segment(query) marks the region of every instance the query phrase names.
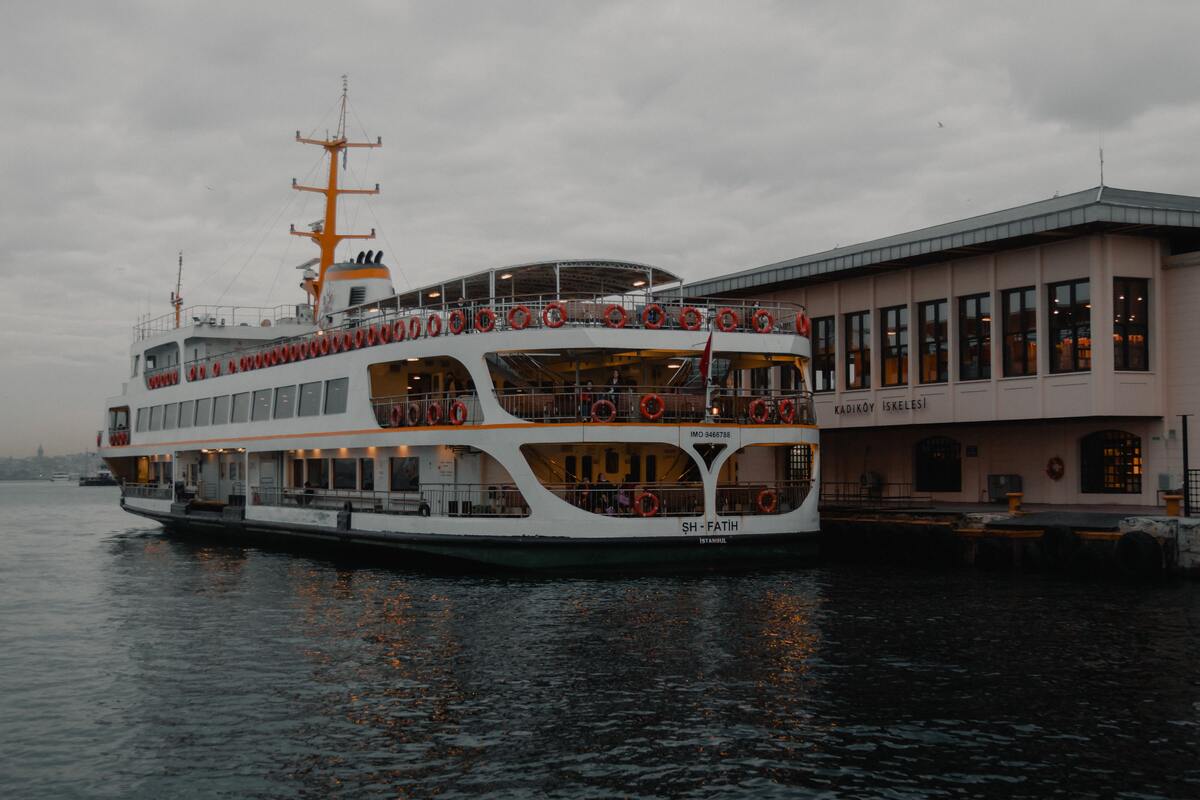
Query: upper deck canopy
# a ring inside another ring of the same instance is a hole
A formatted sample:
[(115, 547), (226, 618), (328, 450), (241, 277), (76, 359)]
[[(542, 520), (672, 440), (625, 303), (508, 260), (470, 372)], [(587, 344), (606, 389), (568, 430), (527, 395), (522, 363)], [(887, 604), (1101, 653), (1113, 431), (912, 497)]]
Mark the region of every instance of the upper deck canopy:
[(487, 300), (494, 297), (539, 295), (593, 295), (598, 297), (610, 294), (623, 294), (644, 288), (648, 290), (680, 281), (680, 277), (661, 268), (634, 262), (610, 260), (569, 260), (537, 262), (492, 269), (432, 284), (397, 294), (400, 307), (412, 307), (453, 302), (461, 298), (472, 300)]

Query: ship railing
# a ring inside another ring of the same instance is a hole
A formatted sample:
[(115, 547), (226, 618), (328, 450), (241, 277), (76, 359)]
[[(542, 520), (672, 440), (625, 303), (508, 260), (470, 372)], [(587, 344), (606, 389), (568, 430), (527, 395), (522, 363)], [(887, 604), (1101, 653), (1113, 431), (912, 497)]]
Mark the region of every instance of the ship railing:
[[(342, 321), (309, 334), (286, 337), (185, 361), (180, 368), (180, 380), (193, 373), (207, 377), (239, 371), (242, 356), (276, 355), (275, 364), (293, 361), (292, 348), (307, 347), (314, 338), (357, 333), (360, 328), (392, 326), (401, 321), (405, 322), (405, 340), (412, 338), (408, 327), (414, 319), (418, 320), (419, 338), (429, 337), (431, 317), (437, 316), (440, 336), (453, 337), (451, 316), (461, 313), (462, 330), (458, 335), (471, 335), (497, 331), (548, 328), (577, 327), (618, 327), (649, 330), (689, 330), (697, 335), (696, 348), (702, 348), (707, 331), (797, 335), (805, 308), (797, 304), (716, 298), (678, 299), (654, 298), (639, 293), (598, 297), (594, 295), (535, 295), (497, 298), (401, 309), (387, 307), (386, 301), (371, 302), (334, 315)], [(278, 321), (286, 321), (278, 315), (295, 312), (294, 307), (282, 306), (272, 309), (252, 309), (258, 311), (276, 311)], [(493, 326), (478, 325), (486, 308), (495, 315)]]
[(631, 482), (579, 483), (542, 484), (548, 491), (577, 508), (601, 515), (624, 517), (651, 516), (692, 516), (704, 513), (704, 486), (698, 482)]
[[(245, 326), (263, 327), (283, 322), (297, 321), (297, 305), (284, 305), (269, 307), (206, 305), (191, 306), (181, 309), (179, 327), (208, 326), (215, 328)], [(170, 312), (161, 316), (139, 322), (133, 327), (135, 342), (177, 329), (174, 313)]]
[(866, 473), (863, 480), (850, 482), (822, 482), (820, 489), (820, 505), (824, 508), (846, 507), (851, 508), (897, 508), (916, 507), (928, 505), (932, 500), (930, 494), (915, 494), (912, 483), (898, 482), (886, 482), (874, 479), (873, 473)]
[(252, 487), (251, 503), (255, 505), (290, 506), (323, 510), (340, 510), (399, 515), (440, 516), (528, 517), (529, 508), (516, 484), (488, 484), (422, 484), (418, 489), (389, 491), (310, 488)]
[(616, 389), (570, 385), (554, 387), (508, 387), (495, 390), (497, 401), (506, 412), (526, 420), (542, 422), (658, 422), (671, 424), (709, 422), (736, 424), (814, 424), (815, 418), (812, 393), (792, 390), (712, 388), (707, 404), (704, 388), (697, 386), (620, 387)]
[[(477, 394), (464, 392), (429, 392), (371, 398), (371, 404), (377, 423), (383, 428), (410, 427), (425, 427), (433, 425), (479, 425), (483, 417)], [(451, 414), (463, 414), (460, 422), (458, 417), (451, 418)], [(455, 407), (460, 402), (465, 410), (460, 410)]]
[(749, 481), (732, 484), (718, 484), (716, 492), (717, 513), (723, 515), (765, 515), (785, 513), (799, 508), (810, 493), (812, 486), (811, 480), (791, 479), (793, 480)]
[(122, 495), (128, 497), (172, 500), (172, 486), (168, 484), (136, 483), (133, 484), (127, 483), (122, 485)]

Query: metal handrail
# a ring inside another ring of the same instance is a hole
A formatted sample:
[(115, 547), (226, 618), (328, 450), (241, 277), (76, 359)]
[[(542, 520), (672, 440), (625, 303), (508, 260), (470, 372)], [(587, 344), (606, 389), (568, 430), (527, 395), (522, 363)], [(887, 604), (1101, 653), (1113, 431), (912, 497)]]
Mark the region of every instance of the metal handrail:
[(127, 497), (133, 497), (159, 499), (172, 499), (172, 486), (168, 484), (135, 483), (133, 484), (127, 483), (122, 485), (122, 496)]
[[(704, 485), (698, 482), (676, 483), (612, 482), (587, 484), (580, 482), (543, 484), (544, 488), (571, 505), (586, 511), (607, 516), (633, 517), (640, 516), (692, 516), (702, 514), (704, 506)], [(649, 494), (654, 500), (642, 497)], [(639, 514), (638, 503), (642, 504)]]
[(251, 487), (251, 501), (252, 505), (293, 506), (323, 510), (340, 510), (401, 515), (446, 516), (522, 517), (529, 516), (529, 507), (516, 484), (424, 484), (416, 491), (386, 491), (310, 488)]
[[(770, 423), (813, 424), (815, 420), (812, 392), (771, 389), (728, 389), (714, 386), (707, 405), (704, 389), (698, 386), (668, 387), (591, 387), (574, 385), (542, 388), (508, 387), (494, 390), (498, 402), (505, 411), (526, 420), (548, 422), (601, 422), (630, 421), (671, 423), (720, 422), (735, 424)], [(611, 409), (602, 404), (602, 400), (612, 404)]]
[[(180, 311), (181, 327), (188, 327), (195, 325), (212, 325), (218, 327), (235, 327), (243, 323), (258, 326), (265, 320), (270, 320), (272, 324), (295, 317), (297, 307), (293, 304), (283, 304), (270, 307), (205, 305), (188, 306)], [(142, 321), (133, 326), (135, 342), (159, 333), (165, 333), (176, 329), (175, 312), (170, 312), (158, 317)]]
[[(483, 418), (478, 396), (472, 392), (430, 392), (371, 398), (371, 404), (377, 423), (383, 428), (437, 425), (460, 425), (469, 426), (482, 424)], [(466, 410), (465, 416), (460, 423), (451, 419), (454, 403), (462, 402)]]
[(764, 515), (784, 513), (799, 508), (807, 497), (813, 484), (810, 480), (779, 480), (777, 481), (753, 481), (730, 484), (719, 484), (715, 493), (718, 514)]

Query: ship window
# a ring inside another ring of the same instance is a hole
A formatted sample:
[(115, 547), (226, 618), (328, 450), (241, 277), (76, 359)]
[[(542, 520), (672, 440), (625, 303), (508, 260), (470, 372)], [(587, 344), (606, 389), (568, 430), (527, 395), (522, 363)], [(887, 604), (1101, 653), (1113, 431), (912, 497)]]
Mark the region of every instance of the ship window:
[(810, 482), (812, 478), (812, 447), (807, 444), (792, 445), (788, 450), (787, 473), (788, 481)]
[(219, 425), (228, 424), (230, 419), (230, 395), (224, 395), (213, 398), (213, 425)]
[(292, 467), (291, 484), (292, 488), (299, 488), (303, 487), (304, 481), (304, 463), (303, 459), (294, 459), (291, 463)]
[(575, 455), (567, 455), (564, 461), (564, 477), (567, 482), (575, 482), (578, 480), (577, 469), (577, 460)]
[(156, 431), (161, 430), (162, 424), (162, 417), (163, 407), (160, 405), (156, 405), (151, 408), (150, 425), (150, 431)]
[(144, 406), (137, 409), (136, 424), (136, 430), (139, 432), (145, 431), (147, 426), (148, 418), (147, 410)]
[(232, 400), (232, 412), (231, 423), (243, 423), (248, 420), (249, 414), (250, 396), (248, 392), (234, 394)]
[(163, 430), (172, 430), (176, 428), (178, 424), (178, 417), (179, 407), (177, 403), (169, 403), (164, 406)]
[(361, 481), (360, 488), (365, 491), (370, 491), (374, 489), (374, 459), (364, 458), (359, 461), (360, 465)]
[(653, 483), (657, 481), (657, 466), (656, 455), (652, 454), (648, 454), (645, 458), (645, 481), (649, 483)]
[(204, 397), (196, 399), (195, 414), (195, 423), (196, 427), (209, 425), (211, 421), (211, 398)]
[(593, 460), (591, 455), (584, 455), (582, 458), (582, 478), (590, 482), (593, 477)]
[(321, 387), (321, 381), (301, 384), (298, 416), (314, 416), (320, 414)]
[(917, 491), (961, 492), (961, 446), (958, 441), (948, 437), (935, 436), (920, 440), (915, 447), (915, 487)]
[(317, 458), (311, 458), (306, 460), (306, 480), (310, 487), (323, 489), (327, 487), (327, 467), (325, 459)]
[(1083, 493), (1120, 493), (1141, 494), (1142, 457), (1140, 437), (1120, 430), (1105, 430), (1088, 435), (1081, 440), (1081, 488)]
[(265, 389), (261, 390), (255, 390), (253, 394), (253, 403), (251, 415), (252, 421), (262, 421), (270, 418), (271, 395), (271, 389)]
[(419, 459), (415, 457), (391, 457), (390, 462), (390, 491), (418, 491), (420, 486)]
[(366, 298), (366, 287), (362, 286), (355, 286), (350, 289), (348, 304), (350, 307), (364, 303)]
[(340, 459), (333, 459), (333, 488), (353, 490), (357, 488), (356, 459)]
[(631, 482), (641, 482), (641, 458), (636, 454), (631, 452), (630, 457), (628, 479)]
[(611, 474), (614, 474), (618, 472), (620, 468), (620, 461), (619, 454), (614, 450), (605, 450), (605, 471)]
[(195, 401), (190, 400), (180, 402), (179, 413), (179, 428), (187, 428), (192, 426), (195, 412)]
[(343, 413), (346, 411), (347, 399), (348, 378), (342, 378), (326, 381), (325, 400), (325, 407), (324, 414), (330, 414)]
[(276, 388), (275, 393), (274, 419), (291, 418), (295, 414), (295, 401), (296, 385), (290, 385)]

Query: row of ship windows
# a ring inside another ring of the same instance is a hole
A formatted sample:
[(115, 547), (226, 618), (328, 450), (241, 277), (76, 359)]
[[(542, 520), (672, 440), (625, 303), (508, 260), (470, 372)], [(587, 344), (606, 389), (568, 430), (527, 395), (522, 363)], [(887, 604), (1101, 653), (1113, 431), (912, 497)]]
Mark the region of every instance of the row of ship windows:
[(157, 431), (275, 419), (345, 413), (347, 405), (348, 377), (331, 380), (289, 385), (240, 393), (228, 394), (138, 408), (136, 420), (136, 431)]

